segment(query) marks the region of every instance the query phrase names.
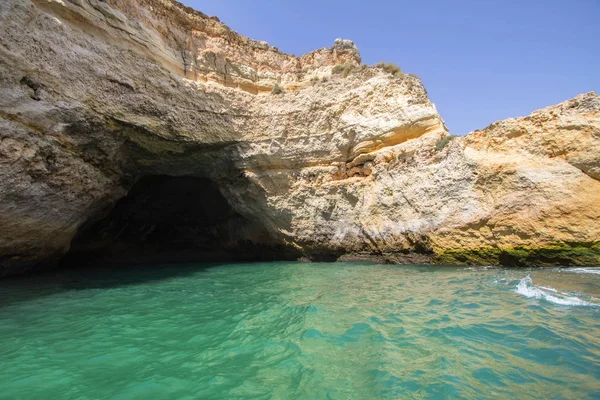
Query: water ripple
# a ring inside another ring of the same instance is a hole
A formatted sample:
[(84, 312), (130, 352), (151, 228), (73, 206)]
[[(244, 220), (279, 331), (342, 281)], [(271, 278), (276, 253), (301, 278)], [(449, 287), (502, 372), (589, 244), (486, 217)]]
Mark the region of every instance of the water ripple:
[(128, 270), (67, 271), (50, 277), (6, 281), (0, 296), (0, 398), (59, 399), (357, 399), (520, 398), (600, 398), (600, 275), (590, 268), (511, 270), (493, 267), (473, 268), (404, 267), (384, 265), (271, 263), (243, 265), (173, 266)]

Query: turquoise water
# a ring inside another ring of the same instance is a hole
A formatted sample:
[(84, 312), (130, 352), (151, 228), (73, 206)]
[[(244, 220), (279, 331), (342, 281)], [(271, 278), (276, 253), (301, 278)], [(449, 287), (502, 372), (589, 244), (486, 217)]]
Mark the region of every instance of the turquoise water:
[(517, 398), (521, 399), (600, 398), (600, 270), (588, 268), (540, 270), (521, 270), (345, 264), (270, 263), (261, 264), (198, 265), (76, 271), (64, 271), (42, 277), (0, 281), (0, 399), (376, 399)]

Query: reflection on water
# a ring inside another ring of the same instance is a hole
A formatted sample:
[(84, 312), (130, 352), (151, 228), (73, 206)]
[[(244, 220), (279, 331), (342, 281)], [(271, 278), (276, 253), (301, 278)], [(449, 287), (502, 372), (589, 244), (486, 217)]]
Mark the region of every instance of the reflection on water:
[(600, 398), (600, 276), (594, 268), (535, 270), (509, 270), (489, 267), (467, 268), (368, 265), (352, 263), (324, 264), (270, 263), (155, 267), (125, 270), (70, 271), (44, 277), (3, 281), (0, 293), (0, 398), (50, 399), (143, 398), (231, 399), (236, 398), (314, 399), (433, 398)]

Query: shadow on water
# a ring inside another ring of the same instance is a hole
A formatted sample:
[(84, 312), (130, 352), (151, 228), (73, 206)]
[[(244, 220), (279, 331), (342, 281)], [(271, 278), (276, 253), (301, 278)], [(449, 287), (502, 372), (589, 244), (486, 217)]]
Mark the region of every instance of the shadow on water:
[[(32, 300), (70, 291), (97, 289), (110, 289), (133, 285), (151, 284), (174, 278), (180, 278), (200, 274), (209, 269), (219, 267), (237, 265), (246, 265), (250, 268), (254, 264), (260, 264), (264, 266), (265, 263), (290, 262), (281, 260), (243, 261), (212, 261), (169, 263), (151, 263), (145, 264), (116, 262), (94, 263), (78, 265), (71, 264), (65, 265), (33, 275), (12, 276), (0, 279), (0, 309), (13, 304)], [(364, 265), (365, 262), (335, 263), (339, 266)]]
[[(209, 269), (222, 266), (246, 264), (251, 268), (253, 261), (213, 261), (209, 262), (164, 263), (160, 264), (128, 264), (120, 262), (115, 263), (74, 265), (64, 266), (33, 275), (14, 276), (0, 279), (0, 308), (14, 304), (70, 291), (97, 289), (110, 289), (133, 285), (150, 284), (174, 278), (179, 278), (201, 273)], [(456, 268), (433, 266), (429, 265), (413, 266), (401, 265), (396, 268), (416, 268), (415, 272), (422, 273), (435, 273), (441, 271), (448, 271)], [(334, 263), (339, 267), (346, 267), (370, 265), (377, 266), (378, 264), (371, 262), (358, 261), (352, 262)], [(381, 265), (381, 267), (388, 268), (392, 265)], [(258, 262), (264, 266), (265, 261)]]
[(215, 267), (226, 265), (228, 263), (213, 262), (211, 263), (165, 264), (155, 265), (115, 265), (75, 268), (60, 268), (48, 271), (38, 275), (9, 277), (0, 280), (0, 308), (19, 302), (27, 301), (68, 291), (80, 290), (116, 288), (131, 285), (147, 284), (172, 278), (190, 276)]
[[(246, 264), (250, 268), (254, 262), (242, 261), (213, 261), (211, 262), (191, 262), (185, 263), (141, 264), (111, 263), (64, 267), (51, 270), (35, 275), (7, 277), (0, 280), (0, 309), (16, 303), (29, 301), (65, 292), (95, 289), (110, 289), (133, 285), (151, 284), (174, 278), (188, 277), (197, 274), (201, 274), (207, 270), (218, 267)], [(500, 267), (460, 267), (421, 265), (381, 265), (369, 262), (350, 262), (334, 263), (339, 268), (351, 268), (355, 265), (359, 266), (370, 265), (374, 267), (378, 266), (385, 270), (398, 268), (405, 271), (409, 269), (414, 274), (432, 274), (481, 272), (489, 270), (504, 270)], [(522, 271), (522, 274), (533, 272), (538, 269), (532, 269), (510, 268), (514, 271)], [(595, 284), (588, 284), (592, 286), (593, 292), (598, 292)], [(575, 274), (571, 279), (581, 277)], [(538, 276), (542, 283), (544, 279)], [(264, 265), (264, 260), (260, 264)]]

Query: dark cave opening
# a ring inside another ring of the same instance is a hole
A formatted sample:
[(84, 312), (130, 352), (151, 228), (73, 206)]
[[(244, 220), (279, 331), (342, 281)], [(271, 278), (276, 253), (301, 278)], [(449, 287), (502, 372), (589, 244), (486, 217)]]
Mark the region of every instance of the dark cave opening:
[(229, 204), (213, 181), (203, 178), (155, 175), (141, 178), (104, 218), (88, 223), (80, 229), (62, 263), (65, 267), (77, 267), (83, 265), (180, 263), (185, 262), (242, 261), (267, 261), (296, 259), (299, 255), (288, 247), (271, 237), (263, 227), (236, 212)]

